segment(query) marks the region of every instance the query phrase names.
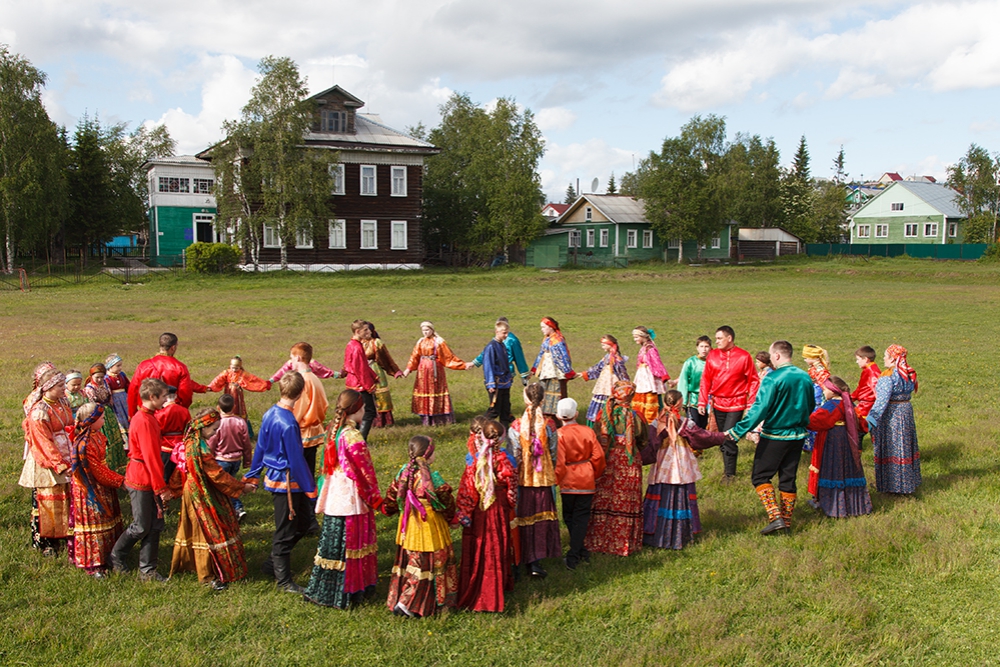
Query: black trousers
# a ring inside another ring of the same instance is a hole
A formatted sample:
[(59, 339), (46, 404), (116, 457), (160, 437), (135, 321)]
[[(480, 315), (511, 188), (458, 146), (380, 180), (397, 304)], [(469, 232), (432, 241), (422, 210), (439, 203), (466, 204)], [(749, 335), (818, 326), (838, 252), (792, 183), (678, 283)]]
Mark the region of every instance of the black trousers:
[[(729, 475), (736, 475), (739, 450), (737, 442), (733, 442), (727, 439), (725, 443), (719, 447), (723, 455), (724, 469), (724, 474)], [(732, 428), (739, 422), (743, 415), (743, 411), (725, 412), (714, 410), (716, 421), (720, 432), (724, 432)]]
[(157, 516), (158, 499), (153, 491), (134, 490), (126, 487), (130, 498), (133, 518), (132, 522), (114, 545), (112, 552), (112, 560), (116, 565), (125, 566), (129, 554), (136, 543), (141, 541), (139, 557), (139, 570), (144, 574), (155, 572), (158, 564), (158, 555), (160, 535), (165, 526), (163, 518)]
[(318, 446), (303, 449), (303, 454), (312, 475), (314, 482), (316, 478), (316, 469)]
[(566, 558), (569, 565), (574, 566), (588, 554), (584, 547), (584, 542), (589, 522), (594, 494), (581, 494), (561, 493), (563, 520), (568, 529), (570, 541), (570, 548)]
[(172, 453), (166, 452), (161, 452), (161, 460), (163, 464), (164, 476), (165, 481), (168, 485), (172, 475), (177, 466), (170, 458)]
[[(317, 458), (319, 447), (303, 448), (303, 455), (310, 470), (314, 481), (316, 480), (316, 472)], [(319, 525), (312, 508), (308, 513), (309, 517), (308, 524), (317, 534), (319, 530)], [(306, 502), (313, 508), (315, 507), (315, 500), (306, 498)], [(302, 496), (305, 498), (304, 494), (299, 493), (292, 496)], [(295, 512), (298, 513), (298, 508)]]
[(776, 473), (779, 479), (778, 490), (787, 493), (796, 493), (796, 480), (804, 439), (792, 440), (771, 440), (762, 435), (755, 451), (752, 478), (754, 487), (770, 482)]
[(275, 529), (272, 541), (271, 559), (279, 559), (290, 555), (295, 544), (307, 534), (314, 516), (312, 504), (304, 493), (291, 493), (292, 504), (295, 514), (295, 519), (289, 519), (289, 502), (287, 493), (272, 493)]
[(688, 406), (687, 413), (688, 418), (695, 422), (701, 429), (707, 428), (708, 418), (707, 412), (704, 416), (699, 412), (697, 406)]
[(367, 440), (368, 435), (374, 422), (377, 417), (377, 412), (374, 393), (362, 391), (360, 393), (364, 403), (365, 410), (362, 420), (361, 429), (362, 437)]
[(487, 393), (488, 398), (491, 404), (486, 413), (487, 418), (497, 420), (506, 427), (512, 422), (510, 398), (510, 388), (499, 388), (495, 390), (495, 394)]

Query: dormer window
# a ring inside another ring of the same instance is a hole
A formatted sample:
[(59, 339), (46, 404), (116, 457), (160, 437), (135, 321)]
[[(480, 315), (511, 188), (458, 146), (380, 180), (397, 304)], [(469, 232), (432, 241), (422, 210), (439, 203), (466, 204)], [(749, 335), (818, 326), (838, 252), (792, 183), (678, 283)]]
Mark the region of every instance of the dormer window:
[(336, 111), (323, 109), (321, 112), (321, 132), (345, 133), (348, 132), (348, 111)]

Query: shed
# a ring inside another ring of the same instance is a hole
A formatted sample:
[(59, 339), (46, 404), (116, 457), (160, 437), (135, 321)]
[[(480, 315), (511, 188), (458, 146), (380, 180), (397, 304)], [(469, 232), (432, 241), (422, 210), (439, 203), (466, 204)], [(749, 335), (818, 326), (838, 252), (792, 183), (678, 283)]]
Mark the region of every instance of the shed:
[(769, 228), (739, 228), (737, 243), (737, 256), (739, 260), (749, 260), (772, 259), (778, 256), (797, 254), (804, 252), (804, 244), (801, 238), (779, 227), (771, 227)]

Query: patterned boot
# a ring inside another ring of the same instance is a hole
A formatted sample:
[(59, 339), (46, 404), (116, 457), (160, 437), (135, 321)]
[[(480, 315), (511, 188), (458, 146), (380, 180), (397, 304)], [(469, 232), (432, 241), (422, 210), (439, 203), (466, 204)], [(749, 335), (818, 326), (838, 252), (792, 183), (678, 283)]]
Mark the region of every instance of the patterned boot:
[(768, 515), (770, 523), (765, 528), (761, 530), (761, 534), (766, 535), (776, 531), (786, 529), (787, 525), (782, 517), (781, 512), (776, 499), (774, 486), (770, 483), (765, 483), (756, 487), (756, 490)]
[(793, 493), (780, 492), (780, 512), (789, 530), (792, 526), (791, 517), (795, 506), (797, 494)]

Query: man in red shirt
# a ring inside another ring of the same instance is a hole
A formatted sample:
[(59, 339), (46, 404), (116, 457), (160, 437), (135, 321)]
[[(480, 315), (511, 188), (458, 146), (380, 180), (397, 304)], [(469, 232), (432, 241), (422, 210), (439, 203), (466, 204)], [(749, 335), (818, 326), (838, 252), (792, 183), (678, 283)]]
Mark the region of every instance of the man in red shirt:
[(144, 581), (165, 581), (157, 571), (159, 540), (164, 524), (162, 513), (163, 503), (171, 498), (165, 482), (161, 457), (161, 430), (154, 413), (166, 402), (167, 387), (162, 381), (154, 378), (148, 378), (141, 382), (139, 393), (142, 403), (130, 422), (128, 462), (125, 485), (130, 497), (133, 521), (117, 541), (112, 551), (111, 558), (112, 569), (119, 573), (127, 572), (126, 560), (134, 545), (141, 540), (139, 559), (140, 579)]
[[(716, 349), (709, 351), (701, 379), (698, 403), (698, 410), (701, 415), (706, 415), (710, 403), (720, 432), (726, 432), (738, 423), (746, 410), (753, 402), (760, 384), (753, 357), (745, 350), (735, 346), (735, 332), (730, 326), (720, 326), (715, 333)], [(724, 464), (723, 484), (729, 484), (735, 479), (739, 449), (736, 441), (727, 440), (721, 447)]]
[(187, 367), (184, 363), (174, 358), (178, 343), (178, 337), (171, 333), (163, 333), (159, 339), (159, 353), (152, 358), (142, 361), (136, 368), (128, 390), (128, 410), (130, 416), (136, 413), (140, 404), (139, 389), (143, 380), (147, 378), (156, 378), (161, 380), (167, 385), (177, 387), (178, 402), (188, 409), (192, 403), (193, 393), (208, 393), (207, 387), (192, 380)]
[(363, 320), (355, 320), (352, 324), (352, 337), (345, 348), (344, 363), (340, 376), (345, 378), (345, 384), (346, 388), (358, 391), (364, 401), (365, 411), (359, 429), (363, 438), (366, 439), (377, 415), (376, 406), (374, 396), (378, 379), (375, 373), (371, 368), (361, 341), (371, 334), (367, 322)]

